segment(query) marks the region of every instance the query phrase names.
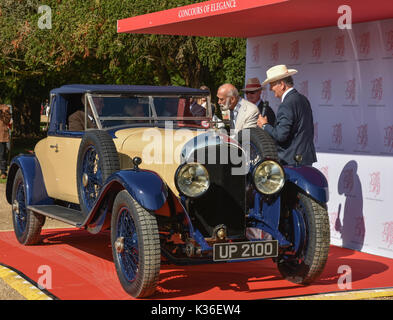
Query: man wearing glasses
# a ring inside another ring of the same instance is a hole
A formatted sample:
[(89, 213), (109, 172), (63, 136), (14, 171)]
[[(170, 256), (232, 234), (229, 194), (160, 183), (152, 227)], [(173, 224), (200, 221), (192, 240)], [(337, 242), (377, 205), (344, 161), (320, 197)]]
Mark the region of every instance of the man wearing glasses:
[(261, 85), (258, 78), (251, 78), (247, 80), (246, 87), (241, 90), (246, 94), (246, 99), (251, 102), (257, 105), (261, 115), (266, 115), (268, 123), (274, 126), (276, 119), (275, 113), (269, 105), (267, 101), (263, 101), (261, 97), (262, 90), (265, 89)]
[(231, 134), (235, 135), (236, 134), (243, 129), (257, 127), (257, 121), (260, 114), (258, 109), (256, 105), (240, 97), (239, 93), (236, 87), (230, 83), (226, 83), (219, 87), (217, 93), (218, 103), (222, 111), (229, 111), (230, 115), (230, 124)]

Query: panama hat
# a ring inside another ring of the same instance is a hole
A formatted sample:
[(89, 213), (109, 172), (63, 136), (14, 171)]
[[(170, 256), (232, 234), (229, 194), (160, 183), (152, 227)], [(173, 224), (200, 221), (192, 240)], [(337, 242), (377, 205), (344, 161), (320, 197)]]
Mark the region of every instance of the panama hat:
[(257, 78), (250, 78), (249, 80), (248, 78), (245, 88), (242, 89), (242, 91), (247, 92), (251, 92), (259, 90), (264, 89), (260, 83), (259, 79)]
[(283, 79), (292, 75), (296, 74), (298, 71), (294, 69), (287, 69), (286, 65), (277, 65), (272, 67), (266, 71), (267, 79), (261, 84), (263, 85), (279, 80)]

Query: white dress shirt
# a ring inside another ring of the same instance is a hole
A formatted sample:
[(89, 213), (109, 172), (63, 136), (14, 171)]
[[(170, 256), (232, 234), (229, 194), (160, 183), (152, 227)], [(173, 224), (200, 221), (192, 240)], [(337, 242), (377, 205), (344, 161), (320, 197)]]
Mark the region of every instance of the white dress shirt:
[(294, 89), (292, 86), (291, 88), (287, 89), (284, 93), (281, 99), (281, 102), (283, 102), (285, 97), (290, 91)]

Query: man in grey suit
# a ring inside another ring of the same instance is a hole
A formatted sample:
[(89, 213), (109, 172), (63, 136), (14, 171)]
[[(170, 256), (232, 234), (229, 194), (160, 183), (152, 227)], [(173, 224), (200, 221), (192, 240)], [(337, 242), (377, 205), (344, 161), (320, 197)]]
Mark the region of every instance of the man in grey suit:
[(238, 91), (234, 85), (227, 83), (220, 86), (217, 92), (218, 103), (220, 106), (222, 111), (230, 110), (230, 128), (232, 134), (236, 134), (241, 130), (247, 128), (257, 127), (257, 121), (260, 114), (257, 106), (254, 104), (240, 97)]
[(289, 69), (284, 65), (278, 65), (267, 70), (267, 78), (262, 85), (269, 83), (271, 92), (272, 90), (276, 97), (281, 99), (281, 103), (278, 108), (275, 127), (268, 124), (267, 117), (260, 116), (257, 124), (270, 134), (277, 144), (279, 158), (284, 165), (294, 165), (298, 163), (302, 165), (311, 165), (317, 161), (314, 143), (314, 125), (311, 105), (306, 97), (293, 88), (293, 82), (292, 75), (296, 74), (298, 70)]

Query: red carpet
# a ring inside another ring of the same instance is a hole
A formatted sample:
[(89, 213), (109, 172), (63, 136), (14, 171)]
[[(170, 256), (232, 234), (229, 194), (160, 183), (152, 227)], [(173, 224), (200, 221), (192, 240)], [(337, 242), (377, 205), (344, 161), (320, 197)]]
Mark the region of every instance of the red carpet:
[[(352, 268), (352, 290), (393, 287), (393, 259), (384, 258), (347, 249), (331, 246), (327, 265), (320, 279), (310, 286), (300, 286), (282, 279), (275, 265), (270, 259), (261, 261), (185, 266), (163, 265), (157, 294), (152, 299), (214, 300), (212, 299), (229, 300), (233, 299), (240, 300), (263, 299), (341, 291), (338, 284), (340, 266), (346, 265)], [(115, 300), (132, 299), (123, 290), (117, 278), (112, 258), (109, 233), (105, 232), (97, 235), (91, 235), (85, 231), (74, 229), (54, 229), (42, 231), (43, 244), (35, 246), (23, 246), (18, 243), (13, 232), (0, 232), (0, 262), (20, 271), (33, 280), (37, 282), (42, 274), (38, 273), (39, 266), (48, 265), (52, 271), (52, 289), (47, 290), (60, 299), (84, 300), (95, 299)]]

